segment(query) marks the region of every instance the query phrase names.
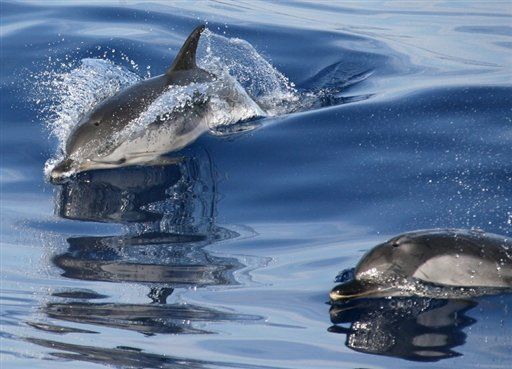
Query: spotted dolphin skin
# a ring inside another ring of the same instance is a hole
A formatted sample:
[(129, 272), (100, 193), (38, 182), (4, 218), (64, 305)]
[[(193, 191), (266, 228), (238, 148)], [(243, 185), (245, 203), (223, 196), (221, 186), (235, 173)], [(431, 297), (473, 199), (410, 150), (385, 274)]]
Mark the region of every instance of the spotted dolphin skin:
[(197, 118), (208, 114), (208, 105), (205, 100), (200, 99), (192, 106), (185, 106), (165, 117), (167, 121), (172, 121), (175, 139), (172, 140), (161, 131), (168, 127), (160, 122), (151, 123), (142, 135), (126, 142), (114, 143), (110, 140), (144, 112), (169, 86), (187, 86), (192, 84), (212, 82), (216, 79), (215, 75), (196, 66), (196, 51), (201, 34), (206, 27), (202, 25), (194, 29), (181, 48), (173, 63), (165, 73), (159, 76), (141, 81), (99, 104), (81, 120), (66, 142), (65, 157), (50, 173), (51, 180), (56, 181), (67, 175), (91, 169), (108, 168), (142, 162), (146, 162), (157, 153), (162, 153), (181, 148), (205, 131), (204, 127), (200, 127), (201, 119)]
[(512, 292), (512, 239), (476, 230), (438, 229), (419, 231), (403, 234), (375, 247), (365, 254), (345, 281), (332, 289), (329, 296), (333, 302), (347, 299), (365, 297), (410, 296), (443, 297), (445, 298), (506, 292)]

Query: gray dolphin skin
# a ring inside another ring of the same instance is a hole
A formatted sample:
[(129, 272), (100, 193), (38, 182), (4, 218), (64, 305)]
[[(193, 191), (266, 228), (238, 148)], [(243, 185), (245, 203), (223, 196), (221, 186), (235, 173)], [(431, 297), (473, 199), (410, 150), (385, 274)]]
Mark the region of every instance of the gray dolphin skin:
[(155, 122), (148, 127), (145, 137), (137, 137), (130, 142), (114, 143), (109, 142), (116, 134), (126, 128), (128, 124), (138, 117), (170, 86), (185, 86), (195, 83), (202, 83), (214, 81), (216, 76), (196, 66), (196, 51), (200, 36), (204, 29), (205, 25), (201, 25), (194, 29), (181, 48), (173, 63), (165, 73), (159, 76), (144, 80), (131, 86), (99, 104), (81, 120), (66, 142), (65, 157), (52, 171), (50, 175), (52, 181), (57, 181), (67, 174), (93, 169), (114, 167), (142, 162), (146, 162), (157, 153), (178, 149), (186, 145), (204, 131), (204, 127), (199, 127), (201, 120), (197, 118), (207, 113), (208, 105), (205, 99), (192, 106), (185, 106), (165, 117), (165, 121), (173, 121), (176, 138), (171, 144), (169, 137), (165, 137), (167, 142), (158, 142), (157, 137), (162, 133), (163, 125), (161, 121)]
[(419, 231), (403, 234), (375, 247), (365, 254), (356, 266), (351, 277), (331, 290), (330, 298), (333, 302), (351, 298), (401, 296), (417, 296), (449, 298), (459, 296), (473, 296), (506, 292), (512, 292), (512, 239), (476, 230), (448, 229), (436, 229)]

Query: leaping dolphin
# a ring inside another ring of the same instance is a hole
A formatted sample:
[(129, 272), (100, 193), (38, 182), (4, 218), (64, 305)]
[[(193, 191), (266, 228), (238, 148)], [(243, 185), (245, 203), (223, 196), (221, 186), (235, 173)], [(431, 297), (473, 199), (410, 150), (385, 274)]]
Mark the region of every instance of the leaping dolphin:
[(417, 296), (448, 298), (462, 296), (474, 296), (493, 293), (512, 292), (512, 239), (475, 230), (444, 229), (411, 232), (397, 236), (386, 242), (375, 247), (365, 254), (353, 270), (345, 274), (343, 283), (333, 288), (330, 294), (331, 302), (360, 297)]
[[(149, 162), (162, 154), (182, 148), (208, 129), (208, 118), (217, 113), (210, 103), (210, 97), (197, 91), (192, 91), (190, 100), (168, 113), (163, 117), (159, 116), (151, 123), (127, 137), (117, 140), (119, 133), (131, 127), (131, 123), (138, 118), (171, 86), (193, 86), (217, 81), (217, 76), (196, 66), (196, 51), (201, 33), (206, 29), (203, 24), (194, 29), (181, 48), (173, 63), (164, 74), (135, 84), (104, 101), (83, 117), (67, 140), (65, 147), (65, 158), (52, 169), (50, 176), (52, 181), (57, 182), (72, 174), (92, 169), (108, 168)], [(257, 111), (262, 112), (242, 88), (222, 83), (215, 92), (232, 108), (237, 104), (253, 103)]]

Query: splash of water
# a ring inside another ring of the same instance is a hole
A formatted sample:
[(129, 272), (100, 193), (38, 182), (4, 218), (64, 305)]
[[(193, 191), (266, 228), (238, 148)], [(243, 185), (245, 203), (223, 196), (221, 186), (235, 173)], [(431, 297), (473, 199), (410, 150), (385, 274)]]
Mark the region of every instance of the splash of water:
[(288, 113), (297, 109), (300, 102), (300, 94), (295, 88), (294, 84), (260, 55), (252, 45), (246, 41), (238, 38), (227, 38), (205, 29), (202, 35), (201, 41), (198, 49), (199, 65), (217, 75), (227, 74), (235, 78), (247, 92), (262, 108), (269, 117)]
[(47, 177), (55, 165), (62, 159), (66, 141), (68, 137), (77, 124), (84, 115), (102, 101), (114, 95), (121, 90), (139, 81), (140, 77), (124, 68), (104, 59), (93, 59), (87, 58), (82, 60), (78, 67), (64, 72), (50, 71), (44, 72), (42, 76), (38, 76), (35, 94), (38, 98), (35, 103), (42, 106), (40, 114), (49, 131), (59, 141), (58, 153), (55, 157), (48, 160), (45, 164), (44, 172)]
[(209, 129), (213, 133), (217, 133), (217, 128), (234, 124), (252, 118), (265, 116), (266, 112), (251, 98), (237, 80), (225, 72), (219, 72), (215, 81), (206, 83), (195, 83), (185, 86), (171, 86), (160, 96), (137, 118), (118, 135), (118, 142), (134, 136), (143, 130), (150, 124), (156, 121), (165, 121), (172, 117), (172, 113), (186, 109), (205, 102), (209, 105), (209, 114), (202, 118), (205, 129)]
[(57, 137), (62, 148), (69, 134), (84, 115), (102, 101), (114, 95), (121, 90), (139, 81), (140, 77), (124, 68), (104, 59), (88, 59), (81, 59), (81, 64), (76, 68), (66, 72), (48, 72), (46, 77), (38, 86), (39, 92), (43, 98), (47, 98), (46, 115), (45, 121), (49, 130)]

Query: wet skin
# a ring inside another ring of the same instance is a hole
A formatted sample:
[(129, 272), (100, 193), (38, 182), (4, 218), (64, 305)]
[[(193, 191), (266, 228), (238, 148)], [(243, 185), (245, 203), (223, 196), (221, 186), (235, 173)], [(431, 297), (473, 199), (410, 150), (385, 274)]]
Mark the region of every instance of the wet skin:
[(417, 294), (421, 295), (428, 294), (428, 289), (415, 291), (407, 289), (400, 289), (400, 284), (403, 280), (419, 282), (427, 286), (439, 287), (449, 294), (461, 288), (470, 288), (476, 295), (481, 288), (482, 293), (506, 292), (512, 288), (512, 240), (500, 236), (477, 231), (442, 229), (405, 233), (377, 246), (364, 255), (355, 268), (353, 278), (333, 288), (329, 295), (332, 301), (361, 297), (405, 296)]

